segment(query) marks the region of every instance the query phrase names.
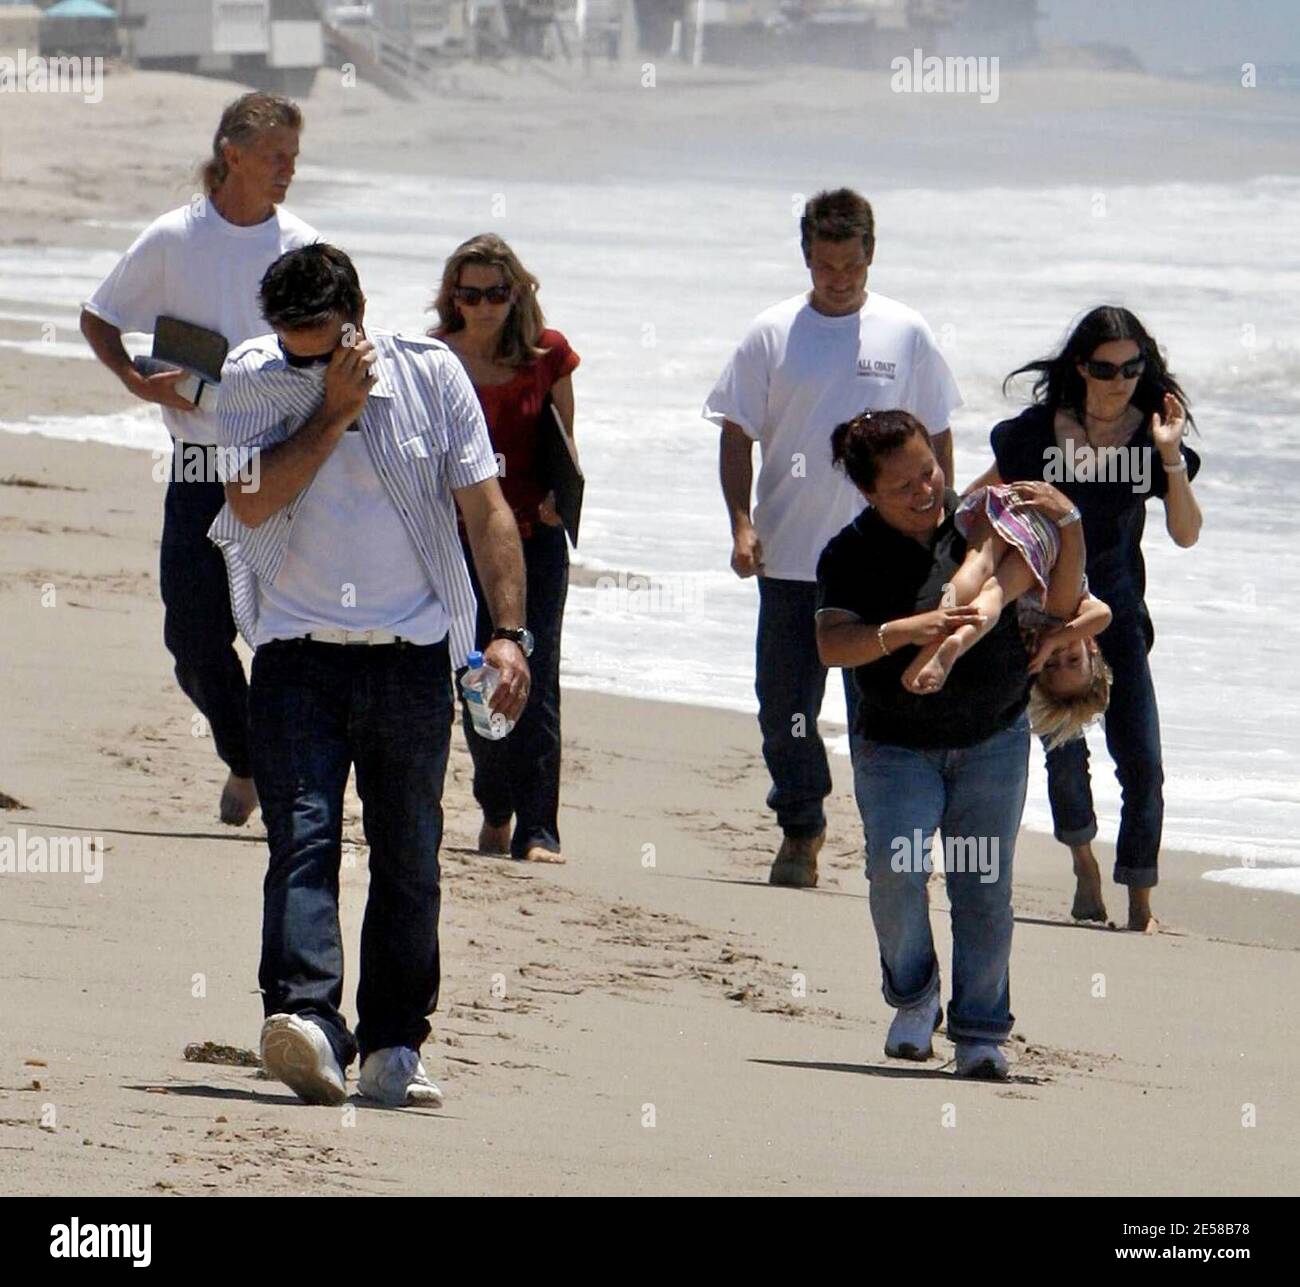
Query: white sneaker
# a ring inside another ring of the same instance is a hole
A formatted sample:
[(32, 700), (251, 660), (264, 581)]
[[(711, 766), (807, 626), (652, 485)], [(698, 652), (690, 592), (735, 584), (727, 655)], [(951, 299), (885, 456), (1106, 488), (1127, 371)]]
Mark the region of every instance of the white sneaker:
[(406, 1047), (390, 1047), (371, 1052), (362, 1063), (359, 1080), (359, 1090), (362, 1095), (392, 1107), (412, 1105), (440, 1107), (443, 1101), (443, 1095), (439, 1087), (428, 1077), (416, 1051)]
[(892, 1022), (885, 1045), (886, 1056), (919, 1061), (927, 1060), (933, 1056), (932, 1033), (941, 1025), (942, 1009), (937, 995), (913, 1006), (899, 1009)]
[(262, 1064), (268, 1075), (290, 1086), (301, 1099), (312, 1104), (341, 1105), (347, 1098), (344, 1076), (324, 1031), (313, 1020), (283, 1013), (270, 1016), (265, 1022), (261, 1031), (260, 1050)]
[(984, 1042), (956, 1041), (956, 1075), (960, 1077), (1001, 1081), (1007, 1079), (1009, 1070), (1008, 1062), (1000, 1047), (993, 1043)]

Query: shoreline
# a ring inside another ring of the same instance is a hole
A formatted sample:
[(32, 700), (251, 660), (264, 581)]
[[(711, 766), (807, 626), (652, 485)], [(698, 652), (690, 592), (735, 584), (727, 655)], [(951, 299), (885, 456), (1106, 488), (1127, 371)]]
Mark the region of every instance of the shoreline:
[[(661, 694), (631, 694), (566, 676), (564, 682), (565, 692), (580, 692), (637, 703), (656, 703), (708, 715), (714, 713), (734, 715), (754, 722), (757, 710), (724, 703), (711, 705)], [(1225, 850), (1184, 842), (1179, 845), (1162, 847), (1162, 855), (1174, 855), (1180, 863), (1201, 864), (1205, 872), (1258, 871), (1262, 873), (1291, 871), (1295, 868), (1266, 860), (1254, 865)], [(0, 377), (0, 440), (31, 438), (50, 444), (84, 444), (119, 451), (147, 452), (156, 463), (156, 448), (140, 444), (106, 443), (93, 439), (68, 439), (49, 436), (37, 430), (15, 431), (4, 424), (4, 381)], [(832, 748), (832, 742), (845, 738), (847, 727), (835, 721), (823, 719), (820, 723), (831, 759), (848, 764), (847, 751)], [(1257, 894), (1274, 895), (1284, 899), (1297, 897), (1297, 890), (1250, 884), (1238, 885), (1230, 881), (1212, 877), (1208, 882), (1222, 888), (1241, 888)], [(1022, 832), (1054, 845), (1050, 828), (1037, 818), (1022, 823)], [(584, 569), (580, 561), (572, 564), (571, 581), (573, 585), (594, 584), (601, 572)], [(1098, 853), (1114, 849), (1112, 844), (1099, 840), (1093, 843)], [(119, 389), (122, 398), (132, 409), (140, 405)], [(95, 375), (103, 375), (97, 364), (87, 364)], [(1251, 845), (1258, 842), (1238, 839), (1237, 844)], [(1102, 861), (1103, 872), (1108, 870), (1106, 862)]]

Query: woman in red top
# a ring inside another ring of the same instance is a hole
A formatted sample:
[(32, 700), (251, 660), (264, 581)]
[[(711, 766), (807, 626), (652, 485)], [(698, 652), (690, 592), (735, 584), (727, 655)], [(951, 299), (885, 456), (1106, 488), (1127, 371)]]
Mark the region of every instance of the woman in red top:
[[(458, 355), (477, 391), (500, 467), (500, 483), (518, 523), (525, 557), (527, 625), (533, 636), (530, 699), (511, 735), (496, 742), (478, 736), (466, 711), (463, 722), (474, 765), (474, 794), (484, 814), (478, 849), (530, 861), (563, 862), (557, 822), (561, 758), (559, 665), (561, 628), (568, 581), (568, 541), (541, 469), (540, 442), (553, 423), (548, 403), (552, 403), (572, 438), (575, 400), (570, 375), (580, 362), (561, 333), (547, 328), (536, 295), (539, 285), (504, 240), (494, 234), (481, 234), (463, 243), (448, 259), (433, 308), (441, 320), (430, 332)], [(473, 559), (467, 559), (478, 600), (477, 647), (484, 647), (494, 627), (473, 569)]]

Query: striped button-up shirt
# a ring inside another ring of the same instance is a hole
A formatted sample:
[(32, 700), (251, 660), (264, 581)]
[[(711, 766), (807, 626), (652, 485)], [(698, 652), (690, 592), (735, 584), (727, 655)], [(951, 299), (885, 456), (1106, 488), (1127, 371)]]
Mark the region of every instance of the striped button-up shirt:
[[(449, 612), (451, 658), (458, 667), (473, 646), (476, 606), (459, 538), (452, 491), (497, 476), (498, 466), (477, 396), (458, 358), (440, 341), (366, 330), (378, 356), (372, 370), (376, 376), (358, 425), (384, 488), (399, 514), (430, 584)], [(219, 460), (224, 479), (237, 484), (253, 453), (288, 440), (318, 409), (324, 396), (324, 366), (297, 368), (286, 363), (275, 334), (250, 339), (231, 353), (223, 369), (219, 407), (221, 447)], [(295, 515), (312, 487), (312, 483), (255, 529), (240, 522), (227, 502), (210, 528), (209, 537), (226, 557), (234, 619), (242, 636), (253, 645), (259, 607), (258, 582), (274, 584), (290, 541)]]

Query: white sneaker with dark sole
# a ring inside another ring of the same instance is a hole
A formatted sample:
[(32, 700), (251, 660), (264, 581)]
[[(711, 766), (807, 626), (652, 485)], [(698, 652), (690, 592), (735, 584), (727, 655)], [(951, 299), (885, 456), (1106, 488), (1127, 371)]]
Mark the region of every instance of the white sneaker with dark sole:
[(359, 1079), (359, 1093), (365, 1097), (392, 1107), (414, 1106), (441, 1107), (443, 1100), (442, 1091), (428, 1076), (416, 1051), (406, 1047), (390, 1047), (371, 1052), (362, 1063)]
[(933, 1056), (932, 1034), (940, 1025), (942, 1018), (942, 1008), (937, 995), (913, 1006), (899, 1009), (896, 1013), (888, 1034), (885, 1046), (885, 1054), (890, 1057), (920, 1061), (929, 1060)]
[(956, 1075), (965, 1078), (1002, 1081), (1008, 1079), (1009, 1069), (1008, 1062), (1000, 1047), (993, 1043), (956, 1041)]
[(261, 1032), (260, 1050), (262, 1065), (269, 1076), (286, 1084), (306, 1103), (335, 1106), (348, 1100), (344, 1076), (324, 1031), (312, 1020), (289, 1014), (275, 1014), (266, 1019)]

